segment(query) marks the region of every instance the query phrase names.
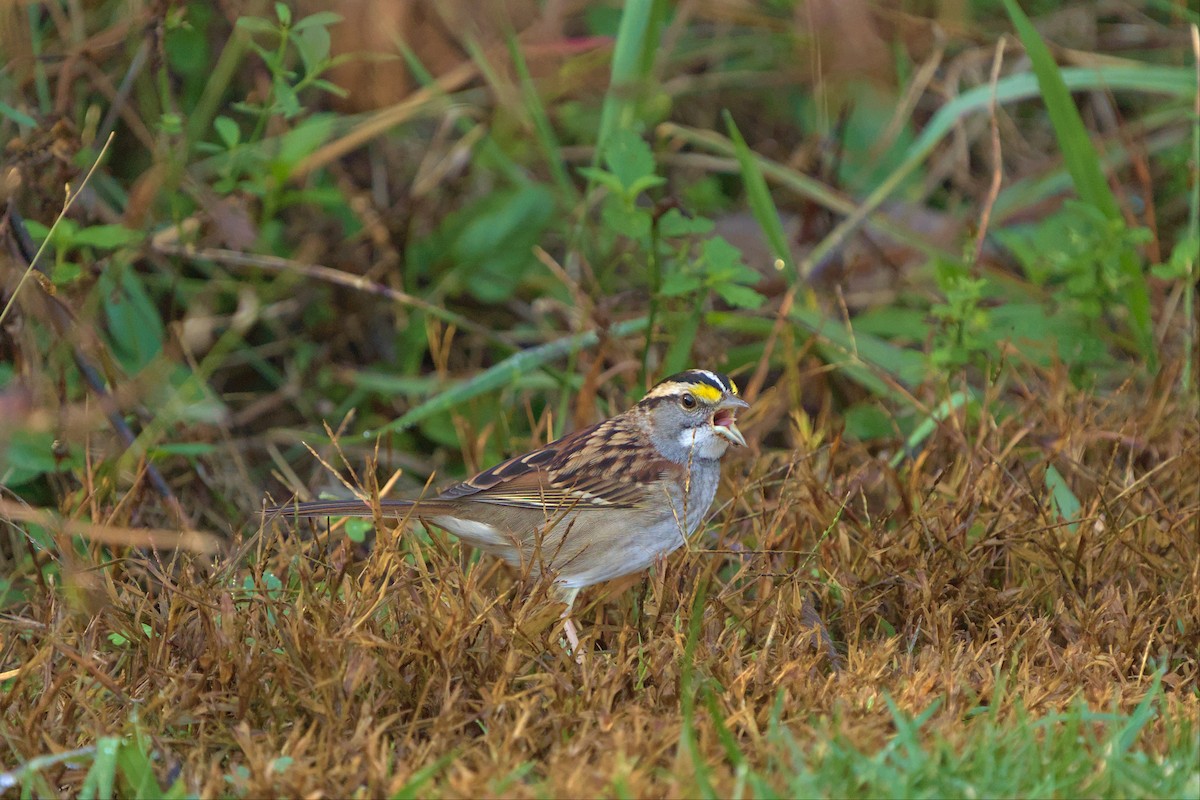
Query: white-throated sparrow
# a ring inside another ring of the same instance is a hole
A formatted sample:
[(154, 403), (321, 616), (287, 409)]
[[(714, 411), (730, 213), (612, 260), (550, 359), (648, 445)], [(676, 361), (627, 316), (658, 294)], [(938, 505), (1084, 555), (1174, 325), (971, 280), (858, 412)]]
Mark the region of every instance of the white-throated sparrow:
[[(568, 613), (577, 594), (584, 587), (645, 569), (657, 558), (675, 550), (696, 530), (714, 499), (719, 480), (719, 460), (731, 443), (744, 446), (746, 442), (736, 425), (735, 412), (748, 406), (728, 376), (697, 368), (673, 375), (653, 387), (640, 402), (625, 412), (491, 468), (431, 499), (381, 501), (382, 514), (393, 517), (416, 517), (448, 531), (468, 543), (536, 576), (551, 575), (565, 605), (565, 633), (575, 649), (579, 640)], [(267, 511), (300, 516), (373, 516), (372, 506), (362, 500), (288, 504)]]

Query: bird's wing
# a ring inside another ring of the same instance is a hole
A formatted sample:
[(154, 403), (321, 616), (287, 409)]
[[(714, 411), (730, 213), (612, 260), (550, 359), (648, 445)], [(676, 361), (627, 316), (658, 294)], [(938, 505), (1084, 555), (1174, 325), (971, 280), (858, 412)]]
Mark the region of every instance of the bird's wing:
[(572, 433), (539, 449), (502, 463), (450, 488), (439, 496), (438, 500), (458, 500), (536, 509), (595, 508), (634, 508), (648, 501), (651, 486), (678, 465), (659, 458), (646, 459), (650, 446), (642, 431), (618, 417)]

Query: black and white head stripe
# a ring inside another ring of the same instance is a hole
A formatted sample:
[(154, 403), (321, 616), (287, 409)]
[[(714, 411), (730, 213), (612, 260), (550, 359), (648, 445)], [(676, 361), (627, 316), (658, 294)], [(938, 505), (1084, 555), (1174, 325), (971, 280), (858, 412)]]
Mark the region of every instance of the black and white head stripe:
[(725, 375), (707, 370), (694, 369), (678, 373), (667, 378), (659, 383), (646, 395), (647, 399), (652, 398), (677, 395), (682, 391), (687, 390), (704, 400), (716, 404), (725, 393), (738, 396), (738, 389), (735, 383)]

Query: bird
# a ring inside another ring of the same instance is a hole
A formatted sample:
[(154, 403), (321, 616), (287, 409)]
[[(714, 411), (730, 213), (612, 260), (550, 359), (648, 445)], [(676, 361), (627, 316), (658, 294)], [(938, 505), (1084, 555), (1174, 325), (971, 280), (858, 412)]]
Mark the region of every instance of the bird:
[[(628, 410), (483, 471), (431, 498), (379, 500), (383, 517), (416, 518), (450, 532), (464, 542), (538, 578), (548, 576), (559, 601), (565, 604), (562, 631), (576, 654), (580, 641), (570, 611), (582, 588), (644, 570), (685, 543), (703, 521), (714, 499), (720, 478), (720, 461), (730, 446), (746, 447), (746, 440), (735, 422), (738, 411), (749, 408), (734, 382), (724, 374), (704, 369), (689, 369), (661, 380)], [(285, 503), (263, 512), (299, 517), (374, 516), (374, 507), (364, 499)]]

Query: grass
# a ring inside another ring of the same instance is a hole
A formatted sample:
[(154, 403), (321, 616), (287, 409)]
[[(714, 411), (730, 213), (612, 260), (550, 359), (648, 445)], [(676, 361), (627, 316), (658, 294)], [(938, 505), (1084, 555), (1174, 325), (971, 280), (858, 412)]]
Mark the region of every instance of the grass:
[[(1056, 16), (1013, 4), (974, 7), (931, 47), (919, 32), (944, 21), (871, 12), (843, 31), (779, 4), (729, 18), (710, 8), (648, 1), (573, 17), (571, 35), (502, 30), (438, 51), (436, 30), (387, 44), (389, 71), (347, 78), (336, 19), (283, 10), (228, 20), (197, 1), (130, 20), (119, 3), (0, 10), (13, 60), (0, 74), (0, 124), (19, 184), (0, 223), (4, 319), (0, 351), (0, 793), (25, 796), (874, 796), (1200, 797), (1200, 419), (1195, 381), (1197, 58), (1176, 7), (1150, 3), (1100, 19), (1095, 41), (1055, 49)], [(741, 426), (752, 446), (729, 457), (714, 514), (688, 546), (648, 572), (584, 591), (576, 605), (586, 658), (568, 655), (546, 588), (432, 530), (340, 521), (296, 527), (258, 515), (266, 499), (359, 491), (409, 497), (628, 406), (651, 380), (689, 364), (731, 371), (753, 404)], [(403, 63), (413, 83), (391, 107), (335, 107), (336, 84), (387, 83)], [(814, 45), (827, 36), (882, 43), (886, 58), (866, 77)], [(134, 36), (159, 32), (97, 62), (95, 43)], [(90, 179), (66, 215), (62, 186)], [(992, 76), (997, 36), (1017, 32)], [(736, 234), (741, 208), (758, 233)]]

